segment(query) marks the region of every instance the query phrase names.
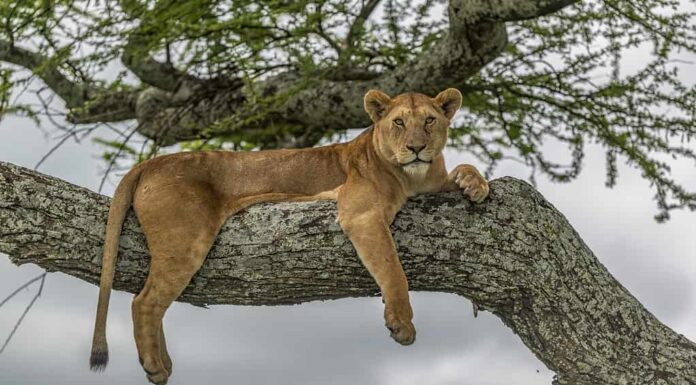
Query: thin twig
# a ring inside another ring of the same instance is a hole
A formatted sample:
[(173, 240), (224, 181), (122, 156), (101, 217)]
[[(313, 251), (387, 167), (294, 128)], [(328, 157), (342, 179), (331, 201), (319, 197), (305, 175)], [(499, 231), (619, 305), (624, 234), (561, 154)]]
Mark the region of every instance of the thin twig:
[(0, 307), (1, 307), (13, 297), (21, 291), (30, 285), (34, 282), (40, 279), (47, 274), (45, 272), (30, 280), (18, 288), (1, 302), (0, 303)]
[(101, 193), (106, 180), (113, 167), (121, 154), (123, 150), (127, 145), (131, 137), (136, 133), (137, 129), (137, 124), (125, 138), (122, 143), (115, 155), (111, 159), (107, 168), (101, 180), (98, 191)]
[[(37, 292), (28, 305), (18, 320), (15, 324), (11, 332), (5, 341), (0, 349), (0, 354), (2, 354), (14, 335), (18, 328), (29, 311), (33, 305), (40, 296), (44, 287), (45, 279), (47, 273), (43, 273), (43, 274), (29, 282), (28, 284), (35, 281), (40, 277), (41, 281), (40, 286)], [(28, 286), (25, 283), (24, 287)], [(15, 293), (11, 294), (14, 295)]]
[(64, 144), (67, 140), (76, 135), (77, 131), (74, 131), (67, 134), (55, 145), (46, 153), (41, 158), (34, 167), (35, 170), (37, 170), (54, 152)]

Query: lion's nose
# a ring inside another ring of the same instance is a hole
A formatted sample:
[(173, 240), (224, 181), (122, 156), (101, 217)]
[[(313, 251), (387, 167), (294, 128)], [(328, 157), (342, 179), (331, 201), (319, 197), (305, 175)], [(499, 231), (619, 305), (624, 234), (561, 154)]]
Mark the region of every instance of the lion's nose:
[(407, 148), (408, 149), (417, 155), (419, 154), (419, 152), (423, 150), (426, 146), (424, 145), (422, 146), (406, 146)]

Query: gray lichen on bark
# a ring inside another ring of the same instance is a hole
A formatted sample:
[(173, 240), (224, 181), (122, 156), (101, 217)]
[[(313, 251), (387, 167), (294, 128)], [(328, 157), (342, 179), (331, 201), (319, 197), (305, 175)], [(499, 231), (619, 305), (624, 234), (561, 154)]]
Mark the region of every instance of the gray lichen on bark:
[[(561, 213), (528, 184), (510, 177), (491, 181), (491, 198), (481, 205), (470, 204), (460, 193), (424, 195), (409, 200), (391, 226), (412, 291), (454, 292), (471, 300), (478, 309), (490, 311), (499, 317), (547, 367), (556, 372), (556, 384), (696, 384), (696, 345), (658, 321), (605, 269)], [(227, 220), (206, 262), (179, 300), (196, 304), (276, 305), (379, 294), (378, 290), (335, 220), (335, 203), (326, 202), (257, 205)], [(110, 199), (48, 176), (5, 163), (0, 163), (0, 248), (15, 264), (34, 263), (50, 271), (59, 271), (93, 283), (98, 282), (104, 228)], [(132, 212), (124, 226), (114, 288), (137, 293), (144, 281), (149, 263), (143, 235)]]

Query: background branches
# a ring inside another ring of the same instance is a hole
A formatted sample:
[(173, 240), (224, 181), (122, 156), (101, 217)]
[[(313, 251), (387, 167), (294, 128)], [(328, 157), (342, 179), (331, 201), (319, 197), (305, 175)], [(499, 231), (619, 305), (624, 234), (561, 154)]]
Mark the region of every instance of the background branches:
[[(91, 132), (100, 125), (123, 122), (135, 125), (135, 133), (145, 137), (146, 144), (126, 144), (117, 156), (128, 164), (156, 154), (162, 146), (177, 145), (179, 149), (244, 149), (311, 146), (333, 140), (347, 129), (369, 125), (361, 106), (362, 94), (371, 87), (393, 94), (411, 90), (432, 94), (451, 85), (466, 93), (465, 110), (452, 133), (451, 145), (480, 157), (491, 173), (501, 160), (514, 159), (529, 166), (532, 180), (538, 173), (559, 182), (571, 181), (580, 173), (587, 145), (600, 145), (606, 153), (608, 187), (616, 184), (619, 164), (626, 163), (638, 169), (654, 188), (661, 221), (675, 208), (696, 209), (696, 195), (674, 178), (669, 167), (676, 158), (696, 162), (693, 140), (696, 129), (696, 89), (684, 74), (696, 50), (693, 4), (671, 0), (646, 1), (593, 0), (499, 1), (455, 0), (250, 1), (174, 0), (102, 2), (63, 0), (47, 2), (7, 2), (0, 7), (0, 115), (19, 114), (35, 119), (43, 114), (53, 119), (62, 114), (68, 124), (56, 123), (63, 132)], [(43, 80), (42, 94), (53, 93), (64, 102), (29, 105), (18, 102), (16, 96), (28, 88), (32, 76)], [(548, 146), (560, 143), (567, 147), (567, 154), (549, 154)]]

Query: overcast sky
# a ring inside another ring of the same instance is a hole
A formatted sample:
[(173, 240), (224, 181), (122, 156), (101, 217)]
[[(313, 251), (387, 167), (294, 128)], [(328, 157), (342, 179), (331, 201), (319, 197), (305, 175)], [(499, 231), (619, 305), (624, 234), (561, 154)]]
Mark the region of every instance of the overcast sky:
[[(214, 383), (307, 385), (312, 384), (447, 385), (451, 384), (488, 385), (519, 385), (550, 384), (552, 375), (502, 322), (485, 311), (474, 318), (469, 300), (449, 294), (411, 293), (419, 339), (413, 346), (402, 347), (390, 339), (382, 321), (382, 304), (379, 298), (349, 299), (284, 307), (215, 306), (208, 310), (177, 303), (168, 311), (165, 323), (168, 346), (174, 361), (174, 372), (169, 384)], [(567, 218), (609, 271), (666, 325), (696, 342), (696, 212), (675, 212), (667, 224), (658, 224), (652, 219), (656, 211), (651, 189), (635, 170), (621, 166), (617, 187), (608, 190), (604, 185), (605, 163), (601, 149), (589, 146), (583, 173), (570, 184), (553, 184), (539, 176), (537, 187)], [(130, 294), (113, 291), (107, 330), (111, 360), (105, 373), (95, 374), (87, 369), (98, 287), (59, 273), (49, 274), (43, 295), (35, 305), (4, 354), (0, 355), (0, 384), (146, 384), (146, 380), (137, 359), (130, 315)], [(103, 150), (89, 141), (78, 144), (68, 141), (39, 170), (96, 191), (104, 164), (98, 158)], [(27, 120), (10, 117), (0, 122), (0, 160), (32, 168), (55, 143)], [(42, 271), (35, 266), (15, 267), (0, 254), (0, 298)], [(0, 341), (4, 340), (36, 289), (34, 285), (0, 309)], [(677, 163), (673, 171), (692, 191), (696, 190), (696, 174), (693, 163)], [(526, 179), (529, 170), (510, 162), (497, 169), (495, 176), (510, 175)], [(446, 155), (449, 168), (472, 159), (449, 150)], [(111, 196), (114, 187), (107, 184), (104, 192)]]

